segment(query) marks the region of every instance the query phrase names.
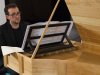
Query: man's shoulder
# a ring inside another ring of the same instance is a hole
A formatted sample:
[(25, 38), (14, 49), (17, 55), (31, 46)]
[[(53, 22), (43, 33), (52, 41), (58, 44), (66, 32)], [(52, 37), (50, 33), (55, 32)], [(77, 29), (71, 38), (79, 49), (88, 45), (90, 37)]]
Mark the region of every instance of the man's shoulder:
[(7, 21), (6, 23), (0, 26), (0, 30), (1, 29), (7, 28), (7, 27), (9, 24)]
[(20, 23), (20, 29), (21, 29), (24, 30), (22, 29), (26, 30), (26, 29), (29, 24), (28, 22), (22, 21)]
[(22, 21), (21, 24), (24, 25), (30, 25), (30, 23), (25, 21)]

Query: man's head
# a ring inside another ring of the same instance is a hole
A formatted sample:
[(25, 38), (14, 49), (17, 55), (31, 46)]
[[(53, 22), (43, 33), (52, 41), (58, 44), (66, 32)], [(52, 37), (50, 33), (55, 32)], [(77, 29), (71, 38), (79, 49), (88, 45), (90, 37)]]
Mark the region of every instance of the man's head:
[(6, 17), (10, 22), (11, 23), (16, 25), (19, 24), (20, 20), (21, 20), (20, 13), (19, 9), (16, 4), (10, 4), (6, 6), (4, 10), (6, 15)]

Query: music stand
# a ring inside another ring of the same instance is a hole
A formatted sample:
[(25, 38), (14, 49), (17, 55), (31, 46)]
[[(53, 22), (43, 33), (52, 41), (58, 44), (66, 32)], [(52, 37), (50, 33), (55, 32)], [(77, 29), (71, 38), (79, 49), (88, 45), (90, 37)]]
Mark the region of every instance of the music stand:
[[(70, 25), (71, 27), (73, 23), (72, 21), (63, 21), (61, 22), (57, 21), (53, 21), (55, 22), (50, 22), (50, 24), (48, 30), (45, 35), (44, 38), (43, 38), (39, 48), (40, 49), (42, 48), (42, 50), (40, 50), (36, 53), (40, 53), (41, 54), (42, 53), (56, 51), (58, 49), (62, 50), (60, 49), (64, 48), (68, 48), (73, 47), (73, 46), (67, 35), (67, 32), (69, 32)], [(22, 47), (22, 49), (27, 50), (27, 49), (30, 50), (28, 49), (33, 50), (36, 46), (38, 41), (42, 33), (42, 31), (43, 31), (46, 24), (46, 22), (44, 23), (40, 23), (29, 25), (27, 27), (23, 42)], [(64, 39), (68, 40), (67, 41), (67, 45), (64, 45)], [(60, 47), (56, 45), (60, 45), (61, 46), (63, 45), (65, 46), (61, 48), (59, 48)], [(53, 47), (58, 47), (57, 49), (55, 48)], [(52, 47), (54, 48), (49, 48), (51, 47), (54, 46)]]

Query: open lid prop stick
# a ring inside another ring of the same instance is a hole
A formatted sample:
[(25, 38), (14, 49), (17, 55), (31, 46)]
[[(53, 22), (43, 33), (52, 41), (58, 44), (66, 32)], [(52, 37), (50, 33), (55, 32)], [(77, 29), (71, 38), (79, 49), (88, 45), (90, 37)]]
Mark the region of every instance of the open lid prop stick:
[(32, 60), (35, 56), (37, 52), (41, 42), (46, 32), (50, 22), (55, 12), (60, 1), (61, 0), (58, 0), (50, 16), (47, 23), (46, 24), (45, 28), (39, 40), (33, 53), (31, 57)]

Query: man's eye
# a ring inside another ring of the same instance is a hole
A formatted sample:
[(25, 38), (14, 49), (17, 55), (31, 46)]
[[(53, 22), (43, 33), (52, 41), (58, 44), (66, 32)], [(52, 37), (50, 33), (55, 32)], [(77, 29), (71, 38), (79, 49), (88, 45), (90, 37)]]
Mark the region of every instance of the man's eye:
[(18, 13), (14, 13), (8, 16), (15, 16), (20, 15), (20, 12), (16, 12)]

